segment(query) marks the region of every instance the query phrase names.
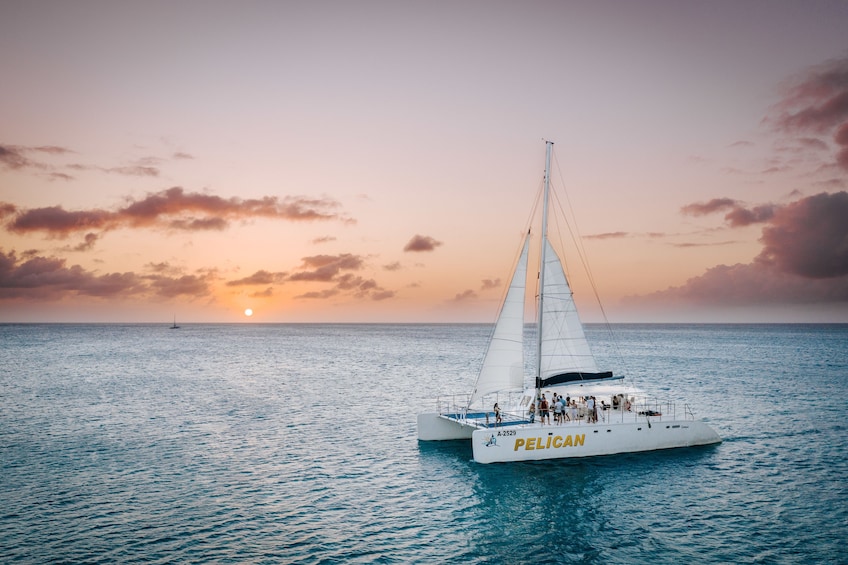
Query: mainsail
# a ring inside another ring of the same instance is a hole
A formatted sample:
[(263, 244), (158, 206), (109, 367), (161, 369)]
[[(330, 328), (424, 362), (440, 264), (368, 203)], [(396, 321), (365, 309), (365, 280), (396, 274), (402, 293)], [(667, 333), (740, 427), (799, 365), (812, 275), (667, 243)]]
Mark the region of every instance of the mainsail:
[(567, 373), (594, 374), (598, 371), (596, 363), (589, 346), (560, 260), (549, 241), (545, 237), (545, 272), (542, 309), (540, 360), (540, 376), (543, 381), (553, 376)]
[(491, 339), (482, 364), (475, 388), (469, 400), (469, 404), (492, 392), (508, 389), (523, 389), (524, 373), (523, 340), (524, 324), (524, 303), (529, 243), (529, 236), (525, 236), (525, 241)]

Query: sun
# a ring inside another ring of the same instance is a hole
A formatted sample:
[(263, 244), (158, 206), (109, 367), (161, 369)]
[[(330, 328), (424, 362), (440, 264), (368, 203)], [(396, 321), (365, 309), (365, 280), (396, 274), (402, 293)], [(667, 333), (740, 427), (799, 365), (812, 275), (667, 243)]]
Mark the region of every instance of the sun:
[(248, 317), (249, 317), (253, 315), (253, 310), (249, 308), (248, 308), (244, 310), (244, 315)]

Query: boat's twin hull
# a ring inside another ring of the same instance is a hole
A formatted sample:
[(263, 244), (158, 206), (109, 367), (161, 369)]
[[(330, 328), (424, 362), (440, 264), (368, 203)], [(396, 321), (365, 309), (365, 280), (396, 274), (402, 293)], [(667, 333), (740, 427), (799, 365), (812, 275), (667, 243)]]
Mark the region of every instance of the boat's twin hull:
[(443, 417), (437, 413), (420, 413), (417, 419), (418, 439), (426, 441), (437, 441), (466, 439), (471, 438), (476, 426), (470, 425), (464, 425), (456, 421)]
[(722, 440), (705, 422), (687, 420), (683, 421), (663, 421), (615, 424), (547, 426), (522, 426), (482, 429), (476, 429), (472, 434), (472, 441), (474, 460), (480, 463), (509, 462), (596, 456), (713, 444)]

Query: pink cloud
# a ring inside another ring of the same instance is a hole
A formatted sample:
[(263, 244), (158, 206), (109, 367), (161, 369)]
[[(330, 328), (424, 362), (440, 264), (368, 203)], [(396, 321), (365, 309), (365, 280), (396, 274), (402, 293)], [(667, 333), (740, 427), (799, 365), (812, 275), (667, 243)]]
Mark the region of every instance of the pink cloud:
[(609, 232), (603, 233), (584, 236), (586, 240), (587, 239), (594, 240), (619, 239), (624, 238), (629, 236), (629, 232), (616, 231), (618, 232)]
[(736, 200), (728, 198), (716, 198), (704, 203), (694, 203), (686, 205), (681, 208), (681, 213), (694, 216), (701, 216), (724, 210), (736, 208), (739, 204)]
[(694, 203), (683, 206), (681, 212), (688, 215), (701, 216), (719, 212), (726, 211), (725, 219), (731, 227), (742, 227), (757, 223), (762, 223), (767, 221), (773, 216), (776, 206), (771, 204), (762, 205), (747, 209), (740, 201), (728, 198), (717, 198), (704, 203)]
[[(798, 136), (808, 133), (824, 136), (833, 133), (833, 139), (840, 148), (834, 163), (843, 169), (848, 171), (848, 136), (845, 132), (848, 127), (848, 58), (830, 61), (813, 69), (795, 80), (786, 90), (782, 101), (776, 105), (772, 116), (766, 119), (785, 135)], [(808, 146), (826, 150), (827, 146), (820, 138), (801, 137)]]
[(224, 198), (213, 195), (186, 191), (179, 186), (147, 195), (141, 200), (130, 199), (126, 205), (113, 210), (96, 209), (69, 211), (60, 206), (54, 206), (20, 210), (12, 204), (3, 203), (1, 217), (7, 218), (6, 230), (17, 233), (42, 232), (54, 237), (65, 237), (80, 231), (155, 227), (186, 231), (225, 230), (233, 219), (264, 218), (298, 222), (305, 221), (348, 220), (335, 211), (340, 205), (332, 199), (318, 199), (302, 197), (266, 197), (259, 199)]
[(150, 275), (141, 275), (131, 272), (99, 274), (85, 269), (78, 265), (67, 266), (65, 259), (39, 256), (36, 252), (26, 252), (19, 258), (14, 251), (7, 253), (0, 250), (0, 300), (22, 298), (33, 300), (57, 300), (77, 296), (87, 296), (109, 298), (149, 297), (154, 296), (173, 297), (181, 295), (198, 297), (210, 294), (209, 284), (213, 278), (212, 274), (198, 275), (187, 275), (172, 277), (158, 274)]
[(796, 201), (777, 210), (770, 222), (763, 230), (761, 241), (764, 247), (757, 260), (774, 265), (778, 270), (809, 278), (831, 278), (848, 274), (848, 192), (822, 193)]
[(691, 303), (729, 305), (793, 303), (799, 304), (848, 302), (848, 192), (833, 193), (823, 193), (801, 199), (781, 207), (775, 207), (773, 215), (767, 220), (760, 239), (763, 249), (756, 259), (750, 264), (720, 265), (710, 268), (702, 275), (690, 279), (683, 285), (640, 297), (630, 297), (625, 301), (634, 303), (644, 301), (683, 301)]
[(673, 302), (678, 301), (708, 305), (722, 305), (729, 306), (829, 303), (848, 301), (848, 277), (816, 280), (781, 271), (773, 266), (756, 263), (749, 264), (719, 265), (708, 269), (704, 274), (690, 279), (682, 286), (669, 288), (646, 296), (630, 297), (625, 301), (630, 303), (659, 302)]

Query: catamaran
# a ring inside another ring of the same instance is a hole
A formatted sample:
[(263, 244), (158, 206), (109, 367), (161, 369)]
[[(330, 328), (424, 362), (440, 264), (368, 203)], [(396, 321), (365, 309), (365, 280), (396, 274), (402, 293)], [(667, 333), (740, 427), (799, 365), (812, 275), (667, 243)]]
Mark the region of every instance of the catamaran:
[(696, 419), (688, 404), (657, 400), (625, 380), (623, 376), (599, 369), (585, 334), (562, 263), (548, 236), (548, 209), (551, 202), (551, 158), (553, 143), (547, 140), (538, 271), (535, 372), (532, 386), (526, 387), (524, 374), (525, 294), (531, 232), (525, 234), (520, 253), (473, 390), (470, 394), (437, 399), (437, 411), (418, 414), (418, 439), (422, 441), (471, 439), (474, 461), (481, 463), (507, 462), (595, 456), (714, 444), (722, 440), (706, 422)]

